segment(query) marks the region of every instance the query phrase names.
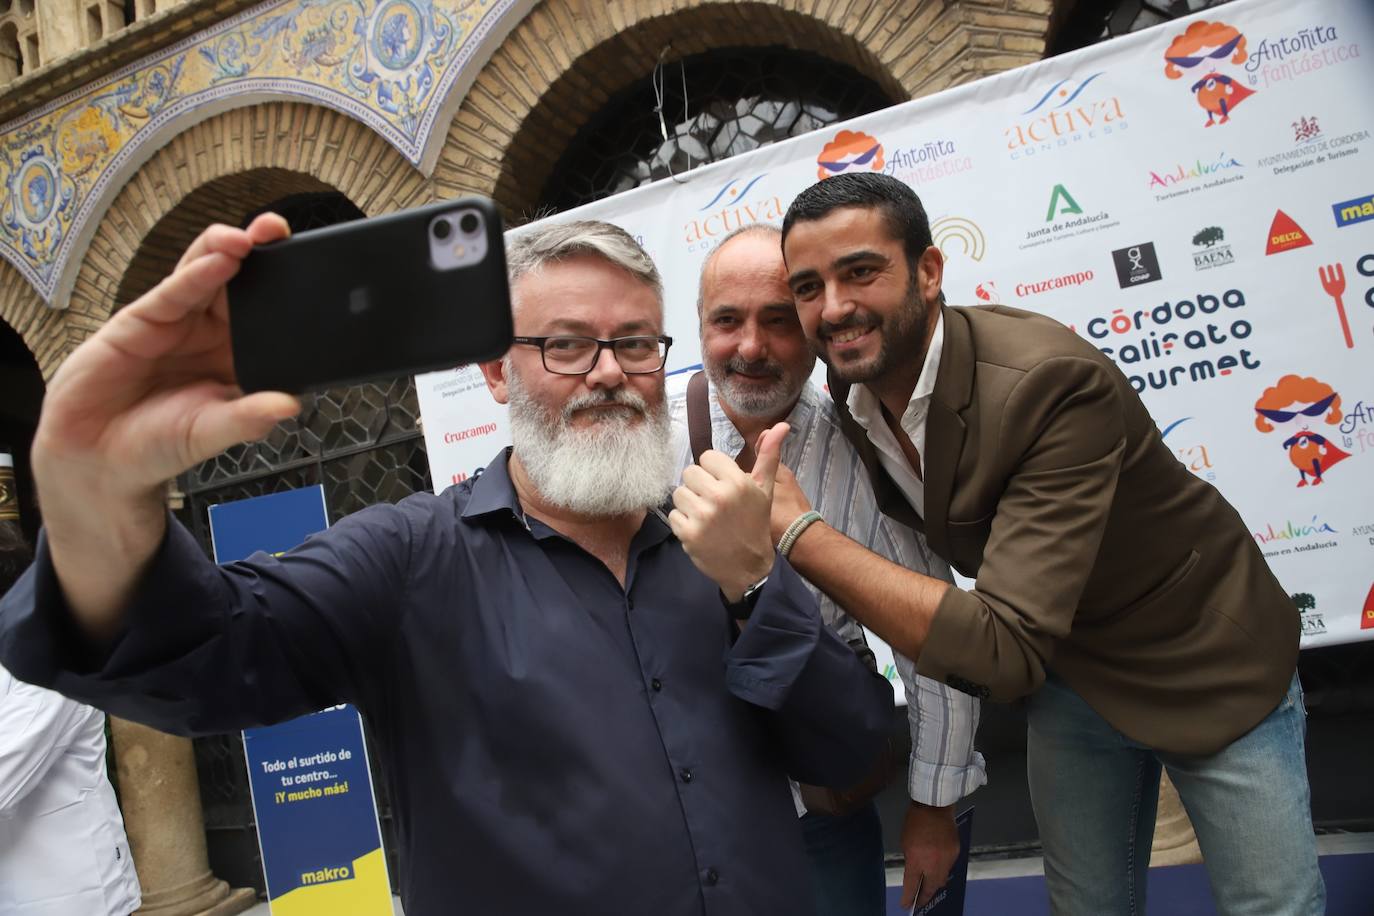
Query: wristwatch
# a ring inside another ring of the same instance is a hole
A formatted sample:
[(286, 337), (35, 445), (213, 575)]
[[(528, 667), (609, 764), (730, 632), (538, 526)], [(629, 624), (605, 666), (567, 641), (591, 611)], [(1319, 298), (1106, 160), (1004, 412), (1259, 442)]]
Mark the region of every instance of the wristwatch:
[(738, 601), (730, 602), (721, 592), (721, 599), (727, 610), (734, 619), (742, 621), (748, 619), (753, 611), (763, 588), (770, 577), (766, 575), (755, 583), (746, 588)]

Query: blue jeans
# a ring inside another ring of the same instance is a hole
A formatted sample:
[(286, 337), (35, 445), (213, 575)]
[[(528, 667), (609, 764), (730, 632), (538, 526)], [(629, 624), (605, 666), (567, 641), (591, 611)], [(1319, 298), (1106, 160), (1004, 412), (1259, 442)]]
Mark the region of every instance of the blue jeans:
[(817, 916), (883, 916), (886, 912), (886, 881), (881, 823), (874, 803), (870, 802), (844, 817), (808, 813), (800, 818), (806, 852), (811, 866)]
[(1277, 708), (1249, 732), (1213, 756), (1193, 757), (1156, 751), (1131, 741), (1113, 728), (1061, 680), (1052, 675), (1029, 701), (1028, 772), (1032, 802), (1044, 851), (1045, 872), (1052, 912), (1060, 916), (1143, 916), (1161, 765), (1167, 769), (1198, 836), (1218, 914), (1229, 916), (1320, 916), (1325, 910), (1325, 889), (1318, 867), (1304, 749), (1305, 711), (1297, 676)]

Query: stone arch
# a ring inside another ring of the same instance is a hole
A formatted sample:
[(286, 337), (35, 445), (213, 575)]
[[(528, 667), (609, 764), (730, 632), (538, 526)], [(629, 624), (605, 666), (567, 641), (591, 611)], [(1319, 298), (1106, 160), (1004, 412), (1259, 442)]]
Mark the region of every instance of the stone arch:
[(70, 323), (66, 313), (50, 308), (24, 276), (10, 263), (0, 258), (0, 317), (23, 341), (39, 368), (45, 382), (49, 380), (70, 350), (82, 336)]
[(917, 97), (1040, 59), (1050, 18), (1051, 0), (1008, 0), (1009, 8), (999, 9), (960, 0), (907, 0), (865, 5), (833, 0), (756, 0), (742, 4), (710, 0), (548, 0), (534, 9), (509, 35), (477, 77), (452, 122), (433, 177), (440, 196), (479, 192), (493, 196), (509, 214), (528, 213), (561, 152), (575, 134), (615, 93), (649, 74), (666, 46), (668, 61), (724, 46), (786, 46), (817, 53), (856, 68), (897, 99)]
[(234, 222), (263, 205), (292, 193), (323, 189), (339, 191), (370, 216), (430, 202), (432, 192), (426, 180), (384, 138), (365, 125), (331, 109), (305, 103), (275, 102), (224, 112), (199, 123), (171, 139), (129, 179), (100, 220), (75, 279), (69, 309), (73, 319), (97, 328), (117, 306), (122, 285), (125, 296), (151, 285), (179, 256), (180, 251), (209, 221)]

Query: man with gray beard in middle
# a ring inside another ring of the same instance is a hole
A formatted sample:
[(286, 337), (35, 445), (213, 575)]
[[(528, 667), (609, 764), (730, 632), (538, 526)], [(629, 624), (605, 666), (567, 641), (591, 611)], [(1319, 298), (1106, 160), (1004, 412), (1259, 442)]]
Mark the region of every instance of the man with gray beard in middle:
[[(792, 429), (782, 446), (781, 475), (794, 474), (815, 510), (845, 535), (903, 567), (950, 580), (949, 566), (931, 553), (920, 534), (887, 518), (878, 509), (859, 456), (842, 432), (831, 400), (808, 383), (815, 361), (798, 320), (782, 256), (779, 230), (763, 223), (737, 229), (722, 240), (703, 263), (698, 296), (701, 347), (708, 397), (711, 447), (735, 458), (747, 470), (756, 460), (754, 443), (763, 432), (784, 421)], [(911, 746), (907, 785), (910, 802), (901, 832), (905, 866), (902, 906), (927, 903), (943, 884), (960, 850), (954, 822), (954, 803), (986, 782), (984, 760), (972, 745), (980, 711), (978, 699), (916, 674), (913, 662), (898, 654), (894, 663), (906, 689)], [(881, 824), (872, 798), (849, 798), (844, 809), (823, 810), (821, 792), (796, 793), (796, 805), (812, 872), (817, 910), (830, 916), (880, 916), (887, 911)], [(813, 587), (825, 622), (848, 643), (863, 646), (865, 631), (844, 609)], [(678, 385), (670, 398), (678, 466), (691, 465), (687, 391)], [(774, 529), (775, 542), (785, 533)]]

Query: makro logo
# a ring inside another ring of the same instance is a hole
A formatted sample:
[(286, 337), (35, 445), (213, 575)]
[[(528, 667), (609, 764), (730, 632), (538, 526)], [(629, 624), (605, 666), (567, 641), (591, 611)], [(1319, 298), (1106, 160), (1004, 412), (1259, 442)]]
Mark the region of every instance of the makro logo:
[(300, 877), (301, 885), (305, 886), (351, 879), (353, 875), (351, 870), (347, 865), (330, 868), (322, 868), (314, 871), (301, 873)]
[(1198, 21), (1193, 23), (1181, 34), (1175, 37), (1164, 53), (1166, 78), (1176, 80), (1184, 76), (1184, 71), (1200, 71), (1202, 75), (1190, 87), (1197, 103), (1207, 114), (1206, 127), (1228, 123), (1235, 108), (1255, 92), (1230, 76), (1220, 73), (1216, 68), (1228, 62), (1233, 65), (1243, 64), (1247, 58), (1246, 38), (1238, 29), (1223, 22)]
[(1295, 221), (1280, 209), (1276, 213), (1270, 227), (1266, 249), (1266, 256), (1312, 245), (1311, 239)]
[(1242, 171), (1245, 167), (1239, 160), (1222, 152), (1214, 159), (1209, 160), (1195, 159), (1193, 163), (1179, 163), (1171, 168), (1150, 172), (1148, 186), (1154, 193), (1157, 201), (1176, 198), (1226, 185), (1244, 179)]
[(823, 179), (851, 170), (883, 171), (885, 164), (883, 146), (876, 138), (862, 132), (841, 130), (822, 150), (817, 159), (818, 170), (817, 177)]
[[(1099, 350), (1120, 365), (1133, 389), (1143, 393), (1147, 388), (1157, 390), (1224, 377), (1242, 369), (1254, 371), (1262, 362), (1246, 347), (1217, 355), (1216, 348), (1234, 345), (1249, 338), (1254, 331), (1250, 321), (1232, 312), (1246, 307), (1246, 297), (1240, 289), (1228, 289), (1219, 296), (1201, 292), (1192, 299), (1167, 300), (1152, 308), (1134, 310), (1114, 309), (1108, 317), (1094, 317), (1087, 322), (1083, 331)], [(1200, 326), (1186, 327), (1186, 323), (1205, 318), (1210, 319)]]
[(1120, 287), (1124, 289), (1159, 280), (1162, 276), (1153, 242), (1147, 242), (1112, 251), (1112, 255)]
[(1094, 277), (1094, 273), (1091, 269), (1062, 275), (1035, 282), (1019, 284), (1015, 287), (1015, 292), (1018, 297), (1025, 298), (1054, 290), (1078, 286), (1091, 281)]
[(1192, 237), (1194, 270), (1200, 271), (1233, 264), (1235, 259), (1230, 246), (1224, 243), (1225, 235), (1223, 228), (1212, 226), (1199, 231)]
[(1097, 140), (1124, 131), (1127, 126), (1126, 114), (1118, 96), (1104, 93), (1098, 82), (1105, 70), (1076, 81), (1073, 77), (1062, 79), (1042, 91), (1031, 106), (1020, 113), (1014, 123), (1003, 129), (1010, 158), (1017, 160), (1050, 153), (1079, 142)]
[(1189, 427), (1188, 431), (1183, 433), (1176, 432), (1192, 417), (1185, 417), (1174, 421), (1161, 431), (1161, 437), (1174, 452), (1182, 464), (1195, 475), (1209, 481), (1216, 481), (1214, 466), (1206, 445), (1200, 442), (1195, 442), (1190, 434), (1195, 431), (1193, 427)]
[(683, 226), (684, 239), (690, 251), (709, 251), (721, 237), (745, 225), (762, 222), (769, 223), (781, 220), (786, 211), (779, 197), (766, 191), (761, 182), (767, 175), (766, 171), (750, 178), (732, 178), (714, 192)]
[(1341, 228), (1357, 223), (1374, 219), (1374, 193), (1367, 196), (1333, 204), (1332, 208), (1335, 219), (1336, 227)]
[(957, 254), (965, 256), (975, 261), (982, 261), (986, 248), (986, 237), (978, 224), (964, 217), (943, 217), (934, 221), (930, 227), (933, 242), (947, 259)]

